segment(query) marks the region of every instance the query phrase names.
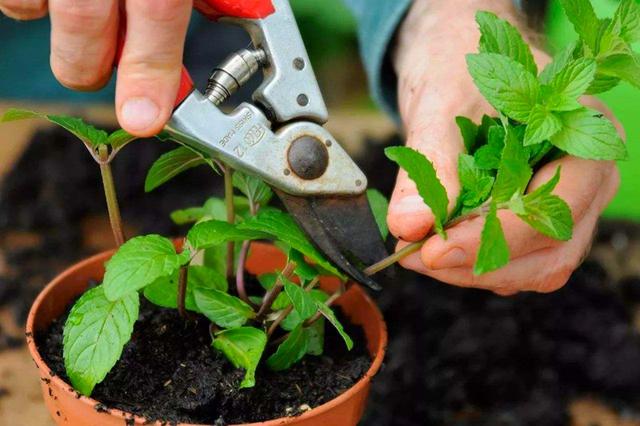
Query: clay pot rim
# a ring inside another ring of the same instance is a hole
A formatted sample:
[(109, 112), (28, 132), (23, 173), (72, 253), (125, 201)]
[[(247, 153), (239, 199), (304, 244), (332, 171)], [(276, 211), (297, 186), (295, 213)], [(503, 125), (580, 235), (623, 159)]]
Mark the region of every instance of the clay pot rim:
[[(64, 381), (50, 369), (40, 355), (35, 342), (35, 334), (34, 325), (36, 313), (54, 287), (71, 275), (78, 269), (90, 264), (107, 259), (112, 256), (115, 250), (109, 250), (94, 255), (71, 266), (58, 275), (40, 292), (30, 308), (26, 324), (26, 334), (28, 350), (38, 369), (48, 375), (50, 380), (66, 393), (72, 396), (82, 403), (94, 409), (100, 402), (92, 398), (79, 394), (72, 385)], [(319, 414), (330, 410), (341, 403), (364, 386), (366, 386), (377, 373), (382, 365), (387, 345), (387, 326), (378, 307), (364, 290), (358, 285), (353, 285), (350, 291), (356, 291), (372, 309), (381, 330), (379, 343), (375, 349), (375, 356), (369, 369), (353, 386), (333, 399), (298, 416), (281, 418), (265, 421), (232, 426), (268, 426), (285, 425), (295, 420), (314, 417)], [(120, 418), (124, 421), (134, 419), (135, 424), (148, 424), (144, 418), (115, 408), (109, 408), (110, 415)], [(177, 426), (206, 426), (202, 425), (181, 423)]]

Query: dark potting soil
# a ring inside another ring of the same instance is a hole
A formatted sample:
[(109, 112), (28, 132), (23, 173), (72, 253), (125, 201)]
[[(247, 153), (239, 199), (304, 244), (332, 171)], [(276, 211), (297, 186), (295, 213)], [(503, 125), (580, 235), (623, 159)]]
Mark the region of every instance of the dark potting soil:
[[(276, 373), (264, 368), (258, 369), (256, 387), (249, 389), (238, 389), (245, 371), (233, 367), (221, 354), (211, 348), (208, 321), (203, 317), (187, 322), (180, 318), (176, 310), (159, 308), (143, 300), (140, 318), (136, 324), (131, 341), (126, 345), (121, 359), (107, 376), (104, 382), (96, 386), (92, 398), (101, 402), (100, 409), (118, 408), (151, 419), (157, 419), (171, 423), (182, 422), (223, 425), (268, 420), (290, 415), (296, 415), (330, 400), (347, 390), (367, 371), (371, 364), (362, 329), (342, 320), (355, 343), (353, 351), (347, 351), (341, 338), (331, 327), (327, 326), (325, 352), (321, 357), (309, 356), (284, 373)], [(66, 379), (62, 353), (62, 331), (66, 315), (53, 323), (49, 330), (37, 337), (38, 346), (44, 360), (56, 374)]]

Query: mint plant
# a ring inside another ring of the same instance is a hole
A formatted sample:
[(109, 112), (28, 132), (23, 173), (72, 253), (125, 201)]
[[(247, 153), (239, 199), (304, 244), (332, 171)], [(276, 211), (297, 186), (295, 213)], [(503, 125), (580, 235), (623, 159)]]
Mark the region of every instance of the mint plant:
[(137, 139), (122, 129), (118, 129), (110, 134), (89, 124), (78, 118), (60, 115), (45, 114), (22, 109), (13, 108), (6, 111), (0, 118), (0, 123), (36, 118), (42, 118), (65, 129), (74, 135), (84, 144), (94, 161), (99, 165), (110, 222), (114, 237), (117, 246), (123, 245), (125, 238), (117, 195), (111, 169), (111, 163), (122, 148)]
[[(562, 0), (562, 4), (579, 37), (578, 41), (559, 53), (549, 65), (539, 72), (530, 49), (517, 29), (509, 23), (488, 12), (479, 12), (476, 17), (481, 33), (479, 53), (467, 55), (468, 70), (481, 94), (500, 114), (495, 118), (485, 116), (479, 125), (464, 117), (456, 118), (467, 151), (459, 156), (458, 170), (461, 192), (452, 211), (448, 211), (449, 198), (431, 162), (421, 153), (406, 147), (391, 147), (386, 150), (386, 156), (404, 169), (417, 186), (418, 192), (435, 216), (434, 232), (446, 239), (446, 229), (468, 218), (482, 216), (486, 220), (480, 238), (481, 243), (474, 268), (476, 275), (500, 269), (509, 262), (509, 250), (498, 215), (498, 210), (509, 210), (540, 233), (565, 242), (572, 237), (573, 221), (570, 209), (566, 202), (552, 193), (560, 178), (560, 167), (549, 182), (530, 192), (526, 191), (534, 172), (544, 164), (567, 154), (592, 160), (621, 160), (626, 158), (627, 151), (612, 122), (599, 113), (580, 104), (581, 95), (602, 93), (625, 81), (640, 89), (640, 55), (633, 51), (632, 44), (640, 41), (640, 5), (632, 0), (622, 0), (612, 19), (597, 19), (589, 0)], [(425, 240), (407, 246), (395, 255), (368, 269), (373, 273), (420, 249)]]

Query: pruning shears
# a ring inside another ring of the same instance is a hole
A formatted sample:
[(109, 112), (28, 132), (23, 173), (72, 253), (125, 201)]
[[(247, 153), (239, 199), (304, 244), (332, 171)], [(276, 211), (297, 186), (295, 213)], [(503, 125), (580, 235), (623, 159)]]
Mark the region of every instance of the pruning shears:
[[(228, 164), (237, 170), (260, 177), (272, 187), (296, 221), (320, 250), (351, 278), (372, 288), (380, 288), (374, 280), (362, 272), (362, 268), (384, 258), (387, 253), (366, 196), (367, 178), (330, 133), (321, 126), (328, 121), (328, 112), (288, 0), (195, 0), (194, 7), (208, 18), (242, 26), (252, 38), (252, 47), (233, 53), (211, 73), (205, 93), (196, 90), (187, 70), (183, 67), (179, 91), (172, 116), (164, 129), (173, 139)], [(253, 102), (240, 104), (231, 113), (224, 113), (219, 107), (236, 91), (260, 71), (264, 74), (263, 82), (253, 94)]]

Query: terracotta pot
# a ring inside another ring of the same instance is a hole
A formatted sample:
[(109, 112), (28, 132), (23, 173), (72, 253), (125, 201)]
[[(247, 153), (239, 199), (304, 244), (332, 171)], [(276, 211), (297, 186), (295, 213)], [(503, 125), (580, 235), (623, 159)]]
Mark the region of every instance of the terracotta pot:
[[(54, 319), (61, 316), (70, 302), (84, 292), (89, 280), (100, 280), (104, 273), (104, 263), (112, 256), (113, 250), (94, 256), (69, 268), (52, 281), (39, 295), (31, 308), (27, 322), (27, 342), (30, 353), (39, 371), (43, 395), (48, 409), (58, 425), (83, 426), (114, 426), (146, 424), (144, 419), (112, 408), (106, 412), (98, 412), (95, 408), (98, 401), (79, 395), (71, 386), (53, 373), (43, 360), (34, 341), (34, 333), (47, 328)], [(251, 425), (273, 426), (280, 425), (314, 426), (319, 425), (345, 426), (356, 425), (361, 418), (364, 410), (372, 378), (379, 370), (386, 350), (387, 338), (386, 326), (380, 312), (374, 303), (359, 286), (354, 286), (337, 301), (352, 322), (363, 326), (369, 351), (373, 360), (371, 367), (354, 386), (334, 399), (299, 416), (276, 419)], [(262, 274), (283, 267), (286, 257), (272, 245), (254, 242), (246, 269), (253, 274)], [(327, 290), (334, 290), (339, 283), (334, 279), (328, 278), (321, 281), (322, 287)]]

